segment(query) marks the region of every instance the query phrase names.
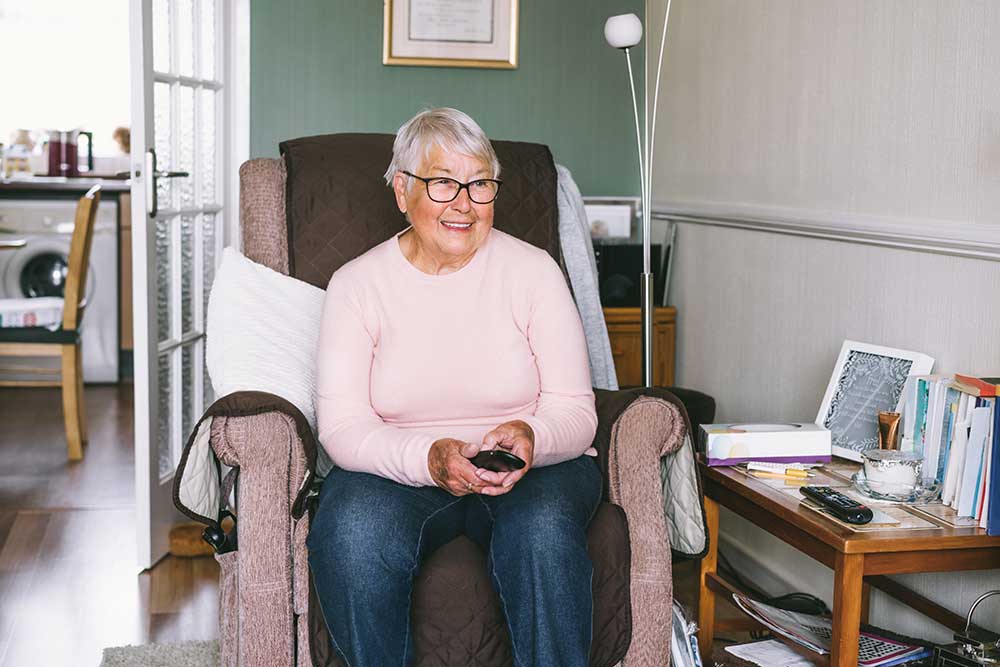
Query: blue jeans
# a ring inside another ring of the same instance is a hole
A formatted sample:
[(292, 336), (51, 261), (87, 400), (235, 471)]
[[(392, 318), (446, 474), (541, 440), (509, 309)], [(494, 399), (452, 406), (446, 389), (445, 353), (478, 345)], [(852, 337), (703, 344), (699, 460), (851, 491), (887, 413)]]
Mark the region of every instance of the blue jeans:
[(464, 532), (488, 553), (488, 566), (508, 624), (516, 667), (585, 667), (588, 663), (592, 633), (592, 566), (587, 550), (586, 529), (600, 501), (603, 480), (593, 459), (583, 456), (560, 464), (530, 470), (507, 494), (493, 497), (478, 495), (456, 497), (437, 487), (408, 487), (375, 475), (334, 469), (326, 478), (307, 544), (315, 588), (336, 650), (350, 667), (386, 667), (412, 664), (414, 658), (410, 622), (410, 601), (414, 579), (421, 564), (436, 549)]

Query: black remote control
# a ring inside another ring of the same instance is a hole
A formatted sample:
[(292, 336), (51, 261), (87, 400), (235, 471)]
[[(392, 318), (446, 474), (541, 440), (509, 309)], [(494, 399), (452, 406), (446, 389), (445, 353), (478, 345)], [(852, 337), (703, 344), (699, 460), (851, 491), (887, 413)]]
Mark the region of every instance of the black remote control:
[(857, 502), (852, 498), (829, 487), (823, 486), (802, 486), (799, 491), (805, 496), (816, 501), (836, 517), (848, 523), (857, 524), (866, 524), (872, 521), (873, 514), (870, 508)]

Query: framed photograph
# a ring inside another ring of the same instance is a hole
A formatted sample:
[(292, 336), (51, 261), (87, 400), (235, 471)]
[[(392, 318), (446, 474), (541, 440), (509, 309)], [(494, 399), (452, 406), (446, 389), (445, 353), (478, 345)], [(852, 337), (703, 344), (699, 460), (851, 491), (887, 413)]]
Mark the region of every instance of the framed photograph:
[(383, 64), (396, 65), (516, 69), (518, 61), (518, 0), (384, 0)]
[(584, 205), (593, 240), (601, 242), (614, 239), (619, 239), (623, 241), (638, 237), (640, 222), (640, 204), (638, 198), (605, 197), (584, 197)]
[(861, 451), (878, 447), (877, 413), (881, 411), (900, 411), (904, 398), (904, 387), (908, 376), (929, 374), (935, 359), (920, 353), (846, 340), (843, 344), (815, 421), (830, 429), (834, 455), (856, 461), (861, 461)]

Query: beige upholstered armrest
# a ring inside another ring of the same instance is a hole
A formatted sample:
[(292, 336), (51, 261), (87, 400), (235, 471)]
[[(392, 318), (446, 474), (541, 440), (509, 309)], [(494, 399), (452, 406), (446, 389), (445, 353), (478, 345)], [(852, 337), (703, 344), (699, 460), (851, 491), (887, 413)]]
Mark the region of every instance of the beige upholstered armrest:
[(236, 508), (239, 546), (238, 570), (239, 586), (230, 588), (239, 591), (239, 599), (223, 602), (222, 610), (239, 618), (238, 624), (222, 623), (221, 632), (254, 632), (254, 641), (222, 641), (221, 645), (237, 646), (248, 654), (222, 664), (291, 666), (296, 664), (295, 647), (296, 624), (293, 612), (300, 613), (308, 606), (308, 573), (305, 558), (293, 559), (295, 541), (304, 540), (309, 515), (297, 520), (293, 517), (292, 506), (307, 475), (307, 453), (296, 427), (295, 419), (284, 413), (272, 411), (248, 416), (218, 416), (212, 421), (211, 444), (219, 459), (228, 465), (240, 467)]
[(633, 619), (632, 640), (624, 663), (631, 666), (646, 666), (656, 656), (669, 655), (670, 627), (672, 596), (671, 553), (668, 530), (664, 515), (664, 503), (660, 471), (660, 458), (682, 446), (687, 422), (680, 408), (666, 397), (656, 396), (662, 389), (611, 391), (597, 390), (599, 425), (595, 442), (606, 477), (606, 492), (609, 500), (625, 509), (628, 521), (632, 560), (630, 593)]

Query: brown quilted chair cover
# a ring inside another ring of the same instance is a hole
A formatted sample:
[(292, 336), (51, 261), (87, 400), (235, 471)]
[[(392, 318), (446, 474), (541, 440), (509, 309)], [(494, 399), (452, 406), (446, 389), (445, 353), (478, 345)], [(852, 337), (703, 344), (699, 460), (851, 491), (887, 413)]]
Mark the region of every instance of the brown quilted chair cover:
[[(332, 274), (342, 265), (406, 228), (407, 224), (382, 176), (391, 161), (394, 134), (331, 134), (296, 139), (280, 143), (287, 171), (286, 216), (288, 220), (289, 275), (325, 289)], [(547, 146), (520, 142), (492, 141), (501, 165), (502, 188), (495, 205), (495, 227), (545, 250), (562, 265), (558, 237), (557, 184), (552, 156)]]
[[(288, 236), (288, 274), (324, 289), (337, 268), (408, 226), (382, 176), (391, 159), (393, 134), (333, 134), (296, 139), (279, 144), (287, 172), (285, 202)], [(512, 665), (509, 637), (498, 599), (489, 579), (484, 555), (472, 541), (462, 536), (432, 554), (418, 576), (414, 590), (412, 614), (417, 666), (422, 667), (451, 667), (456, 666), (507, 667)], [(494, 227), (544, 249), (562, 266), (558, 233), (557, 180), (553, 159), (547, 146), (519, 142), (493, 141), (501, 166), (502, 189), (496, 203)], [(615, 665), (625, 654), (631, 641), (630, 550), (627, 518), (619, 506), (602, 502), (588, 530), (588, 546), (594, 565), (594, 604), (591, 666), (600, 667)], [(309, 609), (312, 658), (317, 667), (341, 665), (330, 647), (328, 634), (314, 592), (310, 591)]]
[[(498, 598), (489, 579), (486, 557), (472, 539), (462, 536), (444, 545), (429, 557), (416, 581), (412, 601), (412, 626), (417, 667), (513, 667), (509, 635)], [(617, 664), (624, 656), (631, 642), (630, 554), (627, 521), (624, 511), (616, 505), (606, 502), (600, 504), (588, 529), (588, 548), (593, 561), (593, 637), (590, 661), (591, 667), (606, 667)], [(334, 655), (314, 591), (310, 600), (310, 620), (314, 663), (319, 666), (343, 667), (342, 661)]]

